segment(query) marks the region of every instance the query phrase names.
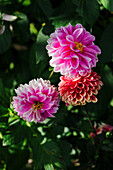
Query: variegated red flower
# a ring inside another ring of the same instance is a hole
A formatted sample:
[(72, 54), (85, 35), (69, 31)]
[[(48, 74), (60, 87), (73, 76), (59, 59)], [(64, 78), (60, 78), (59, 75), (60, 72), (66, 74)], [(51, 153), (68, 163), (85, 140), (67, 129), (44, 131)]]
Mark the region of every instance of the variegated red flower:
[(87, 75), (85, 76), (80, 76), (76, 78), (64, 76), (60, 77), (61, 81), (59, 84), (59, 88), (58, 89), (62, 97), (62, 101), (65, 101), (66, 104), (75, 105), (73, 106), (80, 105), (85, 105), (87, 101), (88, 102), (91, 102), (96, 103), (97, 101), (96, 95), (98, 94), (98, 90), (100, 90), (102, 85), (103, 85), (102, 81), (100, 81), (100, 77), (101, 78), (96, 72), (91, 71), (91, 73), (87, 73)]

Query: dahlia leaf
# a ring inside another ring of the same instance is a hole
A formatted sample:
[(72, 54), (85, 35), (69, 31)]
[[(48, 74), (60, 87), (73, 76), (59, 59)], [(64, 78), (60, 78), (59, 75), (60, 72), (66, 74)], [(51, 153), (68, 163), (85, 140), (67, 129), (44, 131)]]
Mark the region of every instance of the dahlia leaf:
[(49, 18), (51, 15), (53, 10), (52, 7), (50, 0), (38, 0), (38, 3), (41, 9), (47, 18)]
[[(44, 71), (46, 66), (47, 66), (48, 62), (48, 60), (46, 60), (48, 57), (45, 58), (46, 54), (47, 56), (45, 48), (43, 46), (43, 42), (42, 45), (41, 52), (39, 48), (36, 47), (38, 47), (36, 41), (32, 46), (30, 50), (29, 61), (30, 68), (31, 74), (34, 76), (32, 77), (37, 77), (37, 76), (39, 77), (43, 71)], [(41, 53), (41, 57), (40, 55)]]
[(87, 0), (81, 1), (83, 0), (77, 1), (79, 0), (73, 0), (73, 3), (77, 5), (78, 6), (77, 11), (79, 14), (79, 15), (83, 17), (83, 19), (85, 19), (88, 24), (92, 27), (95, 22), (97, 19), (99, 15), (99, 5), (97, 1), (98, 0)]
[(0, 35), (0, 54), (4, 53), (5, 52), (9, 49), (11, 43), (12, 35), (11, 37), (11, 32), (8, 25), (6, 25), (5, 30), (3, 33), (3, 34)]
[[(100, 119), (102, 115), (106, 114), (106, 111), (109, 105), (113, 95), (112, 96), (113, 92), (113, 77), (111, 69), (106, 65), (102, 71), (101, 70), (102, 74), (101, 77), (104, 85), (103, 86), (101, 90), (99, 91), (98, 98), (98, 102), (94, 104), (91, 104), (91, 103), (87, 105), (88, 111), (96, 116), (96, 118), (97, 120), (97, 118)], [(96, 112), (96, 115), (95, 114)]]
[(101, 148), (103, 150), (109, 152), (113, 152), (113, 145), (112, 140), (108, 139), (106, 139), (106, 141), (105, 139)]
[(19, 18), (14, 22), (13, 27), (14, 35), (15, 33), (17, 37), (18, 35), (18, 37), (21, 43), (22, 42), (27, 42), (29, 40), (30, 36), (29, 21), (27, 15), (25, 15), (25, 14), (20, 12), (16, 12), (15, 15), (16, 16)]
[[(30, 50), (29, 60), (30, 68), (31, 72), (33, 76), (38, 76), (36, 75), (40, 76), (40, 75), (43, 71), (47, 65), (48, 63), (48, 57), (47, 52), (45, 48), (48, 37), (47, 35), (43, 34), (42, 29), (41, 29), (38, 34), (36, 41), (32, 46)], [(38, 73), (37, 71), (38, 69)]]
[(44, 60), (48, 58), (47, 56), (46, 58), (47, 54), (46, 49), (45, 48), (48, 37), (47, 35), (43, 34), (42, 29), (39, 31), (38, 37), (37, 35), (36, 46), (35, 44), (36, 48), (35, 53), (36, 58), (36, 62), (37, 64), (42, 60)]
[(107, 10), (112, 11), (113, 11), (113, 1), (111, 0), (100, 0), (102, 4)]
[(52, 23), (55, 27), (56, 28), (60, 27), (61, 26), (65, 26), (69, 23), (73, 24), (73, 25), (81, 21), (77, 21), (80, 19), (76, 16), (76, 6), (71, 2), (73, 1), (66, 1), (65, 3), (61, 3), (61, 5), (54, 10), (53, 13), (52, 18), (51, 16)]
[(44, 167), (45, 170), (54, 170), (54, 168), (53, 164), (45, 164)]
[(112, 32), (113, 28), (113, 23), (109, 24), (108, 26), (103, 33), (101, 40), (100, 45), (102, 51), (102, 55), (98, 58), (100, 58), (100, 62), (105, 63), (111, 62), (113, 58), (113, 30)]

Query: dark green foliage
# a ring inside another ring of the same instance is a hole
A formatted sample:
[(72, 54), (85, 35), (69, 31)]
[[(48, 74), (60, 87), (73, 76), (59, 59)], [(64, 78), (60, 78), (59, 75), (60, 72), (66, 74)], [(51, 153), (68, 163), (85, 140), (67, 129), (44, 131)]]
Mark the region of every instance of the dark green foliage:
[(3, 34), (1, 35), (0, 36), (0, 54), (5, 53), (3, 52), (7, 51), (10, 46), (12, 37), (11, 34), (11, 32), (9, 28), (9, 27), (8, 23), (5, 28), (5, 30)]
[[(70, 23), (74, 26), (75, 24), (80, 23), (96, 37), (95, 43), (101, 48), (102, 53), (99, 57), (99, 61), (94, 69), (102, 78), (104, 85), (98, 95), (98, 102), (95, 104), (87, 104), (87, 108), (92, 121), (98, 123), (104, 122), (113, 126), (113, 0), (46, 0), (0, 0), (0, 31), (3, 25), (5, 26), (5, 31), (0, 36), (0, 170), (26, 170), (30, 169), (39, 170), (68, 170), (81, 169), (109, 170), (113, 169), (112, 161), (113, 159), (113, 135), (112, 131), (108, 133), (103, 133), (98, 135), (98, 139), (94, 138), (90, 138), (91, 127), (85, 111), (84, 106), (79, 106), (75, 107), (71, 106), (67, 108), (63, 102), (60, 102), (60, 107), (54, 118), (48, 119), (44, 122), (35, 124), (36, 123), (29, 123), (21, 119), (14, 111), (11, 104), (12, 98), (14, 94), (14, 89), (18, 87), (21, 83), (26, 83), (35, 78), (41, 77), (48, 80), (50, 74), (53, 69), (49, 65), (49, 59), (46, 48), (47, 40), (52, 32), (54, 32), (57, 27), (68, 25)], [(13, 21), (2, 21), (2, 15), (3, 13), (17, 16), (17, 19)], [(58, 86), (60, 74), (58, 73), (54, 73), (50, 80), (53, 85)]]

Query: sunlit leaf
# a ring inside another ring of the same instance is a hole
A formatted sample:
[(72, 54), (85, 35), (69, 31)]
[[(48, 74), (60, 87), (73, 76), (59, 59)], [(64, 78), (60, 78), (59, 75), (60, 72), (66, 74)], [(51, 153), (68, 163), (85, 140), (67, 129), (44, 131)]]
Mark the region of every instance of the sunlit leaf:
[(110, 11), (113, 11), (113, 1), (111, 0), (100, 0), (103, 6)]
[(45, 170), (54, 170), (53, 164), (45, 164), (44, 167)]

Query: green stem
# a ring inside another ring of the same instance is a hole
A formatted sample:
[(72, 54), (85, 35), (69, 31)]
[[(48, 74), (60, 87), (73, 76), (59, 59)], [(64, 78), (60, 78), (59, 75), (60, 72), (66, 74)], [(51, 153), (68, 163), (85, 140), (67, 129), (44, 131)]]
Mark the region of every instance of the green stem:
[(87, 109), (85, 104), (85, 110), (88, 118), (93, 131), (95, 133), (96, 141), (99, 142), (98, 139), (97, 134), (92, 122)]
[(54, 72), (54, 70), (50, 73), (49, 80), (51, 78)]

